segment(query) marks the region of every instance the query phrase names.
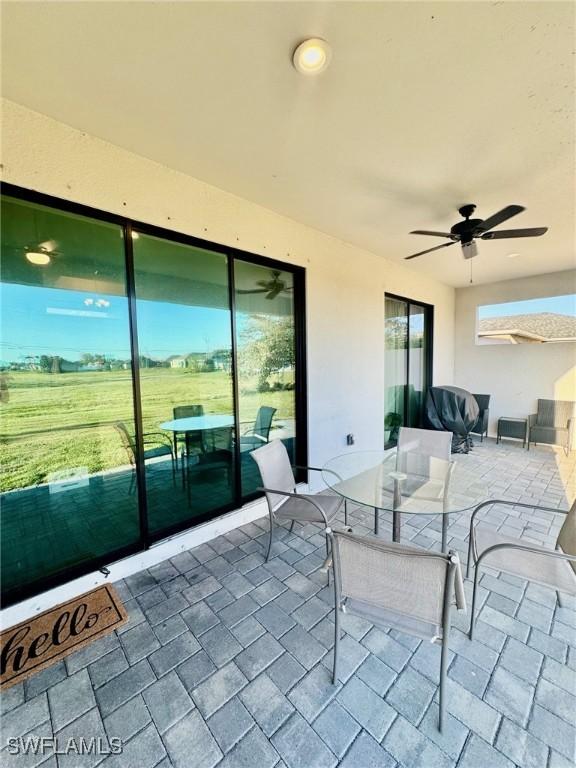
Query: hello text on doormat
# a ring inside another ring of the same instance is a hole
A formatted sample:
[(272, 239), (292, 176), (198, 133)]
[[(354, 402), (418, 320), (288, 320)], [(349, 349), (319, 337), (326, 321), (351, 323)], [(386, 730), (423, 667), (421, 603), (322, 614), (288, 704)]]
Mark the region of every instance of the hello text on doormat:
[(73, 652), (119, 628), (127, 621), (127, 614), (112, 585), (104, 585), (92, 591), (51, 609), (0, 633), (0, 688), (5, 689), (23, 680), (58, 661)]

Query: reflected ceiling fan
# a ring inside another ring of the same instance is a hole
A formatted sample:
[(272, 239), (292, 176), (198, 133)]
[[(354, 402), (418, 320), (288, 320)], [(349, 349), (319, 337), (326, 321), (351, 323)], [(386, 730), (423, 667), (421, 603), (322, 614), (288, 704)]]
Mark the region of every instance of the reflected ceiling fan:
[(289, 286), (280, 276), (282, 272), (275, 270), (271, 270), (271, 279), (256, 281), (256, 285), (261, 286), (257, 289), (245, 290), (239, 289), (236, 293), (243, 294), (266, 294), (265, 298), (271, 300), (277, 297), (280, 293), (292, 291), (292, 286)]
[(48, 240), (34, 245), (26, 246), (24, 250), (26, 258), (29, 262), (35, 265), (48, 265), (54, 255), (60, 255), (60, 252), (57, 250), (58, 244), (55, 240)]
[(424, 235), (448, 238), (450, 242), (407, 256), (405, 259), (412, 259), (427, 253), (444, 248), (459, 242), (462, 247), (462, 252), (465, 259), (473, 258), (478, 253), (476, 239), (486, 240), (542, 236), (548, 231), (546, 227), (491, 231), (497, 226), (525, 210), (523, 206), (513, 204), (504, 208), (486, 220), (470, 218), (477, 207), (473, 204), (467, 204), (458, 209), (463, 219), (452, 227), (449, 233), (424, 230), (414, 230), (410, 234)]

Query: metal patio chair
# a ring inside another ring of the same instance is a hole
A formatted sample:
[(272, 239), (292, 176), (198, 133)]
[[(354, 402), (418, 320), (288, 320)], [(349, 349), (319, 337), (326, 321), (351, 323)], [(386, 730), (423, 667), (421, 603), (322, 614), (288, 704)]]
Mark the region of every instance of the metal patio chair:
[[(176, 476), (176, 470), (175, 457), (170, 439), (165, 433), (143, 433), (144, 457), (144, 463), (147, 459), (158, 458), (163, 456), (170, 457), (171, 461), (173, 482), (175, 482)], [(131, 466), (136, 469), (136, 461), (137, 449), (135, 440), (128, 430), (124, 422), (115, 422), (114, 427), (119, 435)], [(133, 471), (129, 491), (130, 494), (135, 486), (135, 473)], [(146, 449), (146, 445), (155, 445), (155, 447)]]
[(253, 450), (260, 447), (264, 444), (268, 444), (272, 421), (277, 409), (269, 406), (261, 406), (258, 410), (255, 421), (253, 426), (240, 436), (240, 446), (241, 450), (246, 451)]
[[(473, 640), (477, 589), (481, 564), (507, 573), (529, 581), (533, 581), (556, 590), (559, 603), (561, 591), (576, 596), (576, 500), (568, 510), (546, 507), (536, 504), (531, 504), (502, 500), (488, 500), (477, 506), (471, 516), (466, 578), (469, 578), (470, 568), (473, 560), (475, 569), (469, 637)], [(481, 509), (494, 504), (534, 509), (566, 515), (564, 522), (558, 536), (555, 550), (513, 538), (504, 536), (493, 530), (474, 524), (476, 516)]]
[[(449, 488), (450, 476), (453, 465), (451, 458), (452, 433), (447, 431), (431, 430), (405, 427), (401, 427), (398, 435), (396, 468), (398, 473), (404, 473), (428, 471), (431, 479), (443, 481), (440, 498), (436, 495), (427, 499), (433, 501), (446, 500)], [(400, 541), (401, 517), (401, 510), (395, 508), (401, 504), (402, 486), (401, 482), (395, 482), (395, 498), (393, 516), (394, 539)], [(447, 462), (449, 466), (448, 471), (443, 477), (435, 477), (439, 473), (434, 471), (434, 464), (430, 460), (428, 469), (425, 468), (426, 459), (436, 459)], [(445, 552), (448, 520), (448, 514), (442, 514), (442, 550)], [(425, 493), (418, 493), (419, 498), (426, 500)], [(436, 492), (438, 487), (435, 483)]]
[[(275, 523), (286, 520), (292, 521), (291, 532), (295, 522), (306, 523), (322, 523), (326, 529), (339, 511), (343, 500), (340, 496), (301, 494), (296, 493), (296, 482), (287, 450), (280, 440), (274, 440), (250, 453), (258, 466), (263, 485), (259, 490), (264, 491), (268, 506), (270, 521), (269, 543), (266, 558), (267, 562), (272, 548), (274, 527)], [(313, 471), (321, 471), (318, 467), (300, 467), (295, 468)], [(328, 537), (326, 543), (327, 556), (329, 551)]]
[[(207, 440), (202, 453), (186, 455), (183, 465), (183, 483), (187, 488), (187, 499), (190, 507), (192, 503), (192, 499), (194, 480), (215, 475), (220, 475), (224, 477), (224, 488), (231, 489), (233, 484), (234, 457), (233, 438), (233, 427), (223, 427), (210, 430), (209, 435), (209, 440)], [(212, 483), (215, 489), (218, 487), (218, 481), (213, 479)]]
[[(201, 453), (204, 449), (204, 440), (202, 430), (194, 430), (196, 431), (180, 433), (174, 432), (173, 438), (176, 457), (178, 457), (178, 436), (184, 433), (184, 439), (187, 456), (189, 456), (193, 449), (197, 449), (196, 452)], [(204, 415), (204, 409), (202, 404), (191, 404), (189, 405), (181, 405), (173, 407), (173, 420), (192, 417), (200, 417)]]
[(442, 732), (445, 712), (445, 689), (452, 604), (456, 604), (458, 610), (467, 610), (459, 558), (455, 552), (444, 554), (382, 540), (374, 536), (358, 536), (349, 531), (334, 530), (329, 533), (332, 544), (332, 563), (334, 571), (335, 606), (335, 638), (332, 683), (337, 683), (341, 612), (354, 614), (380, 627), (394, 629), (441, 645), (439, 700), (439, 728)]

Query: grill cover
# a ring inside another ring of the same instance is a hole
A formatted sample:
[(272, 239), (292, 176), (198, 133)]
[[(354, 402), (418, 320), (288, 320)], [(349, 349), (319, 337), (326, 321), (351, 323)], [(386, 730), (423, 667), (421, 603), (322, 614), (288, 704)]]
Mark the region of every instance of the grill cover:
[(453, 432), (452, 452), (468, 452), (471, 446), (471, 441), (469, 435), (478, 418), (479, 412), (478, 404), (473, 394), (461, 388), (450, 386), (430, 387), (426, 395), (425, 415), (428, 426), (434, 429)]

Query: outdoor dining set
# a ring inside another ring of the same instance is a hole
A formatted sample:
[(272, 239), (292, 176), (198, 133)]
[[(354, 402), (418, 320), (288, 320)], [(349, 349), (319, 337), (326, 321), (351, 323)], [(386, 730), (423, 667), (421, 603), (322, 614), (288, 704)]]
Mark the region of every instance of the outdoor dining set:
[[(576, 594), (576, 502), (567, 510), (492, 497), (489, 480), (480, 473), (473, 457), (455, 447), (453, 433), (447, 430), (399, 427), (396, 447), (382, 451), (350, 451), (329, 460), (322, 467), (293, 467), (286, 445), (279, 439), (269, 439), (275, 408), (260, 406), (253, 424), (240, 435), (238, 445), (233, 438), (233, 415), (205, 414), (202, 405), (175, 406), (172, 419), (160, 424), (162, 435), (144, 435), (145, 458), (170, 457), (174, 481), (179, 468), (190, 499), (190, 470), (218, 469), (226, 472), (230, 483), (234, 449), (256, 462), (268, 508), (270, 525), (266, 561), (273, 555), (275, 531), (279, 524), (320, 524), (326, 537), (326, 558), (323, 568), (334, 587), (335, 639), (332, 679), (335, 684), (338, 678), (341, 612), (353, 614), (375, 624), (440, 644), (439, 727), (442, 731), (446, 707), (446, 681), (452, 606), (467, 611), (463, 575), (458, 552), (449, 548), (449, 515), (471, 512), (466, 573), (468, 579), (474, 568), (469, 637), (473, 638), (480, 568), (487, 567), (548, 586), (560, 593)], [(494, 505), (539, 510), (565, 516), (554, 550), (522, 540), (510, 538), (477, 522), (479, 512)], [(439, 551), (401, 543), (402, 519), (415, 515), (440, 516), (441, 538)], [(374, 510), (374, 535), (358, 535), (348, 524), (349, 505)], [(328, 491), (317, 494), (299, 493), (294, 470), (319, 473)], [(134, 465), (137, 449), (124, 424), (115, 425)], [(381, 517), (388, 512), (392, 519), (392, 541), (381, 536)], [(149, 439), (156, 447), (146, 449)], [(343, 510), (343, 527), (338, 516)]]
[[(252, 452), (259, 469), (268, 506), (270, 525), (267, 561), (273, 553), (275, 527), (282, 523), (318, 523), (325, 529), (326, 555), (324, 567), (329, 579), (333, 576), (335, 607), (335, 644), (332, 679), (336, 684), (338, 674), (341, 613), (351, 613), (375, 624), (441, 644), (439, 711), (439, 727), (442, 731), (446, 706), (445, 689), (452, 607), (466, 611), (463, 575), (458, 553), (447, 548), (449, 514), (471, 510), (467, 578), (474, 566), (474, 578), (469, 636), (473, 638), (479, 573), (484, 566), (548, 586), (560, 593), (576, 594), (576, 502), (567, 510), (490, 498), (489, 485), (477, 478), (465, 455), (451, 460), (452, 433), (401, 427), (396, 448), (389, 451), (357, 451), (338, 456), (321, 467), (300, 468), (320, 473), (331, 493), (311, 494), (298, 493), (294, 474), (287, 451), (281, 441), (275, 439)], [(565, 517), (554, 550), (505, 536), (476, 524), (479, 511), (492, 505), (516, 506), (561, 514)], [(442, 515), (441, 551), (437, 551), (400, 543), (403, 515)], [(374, 535), (357, 535), (348, 525), (348, 503), (374, 509)], [(383, 511), (392, 513), (392, 542), (379, 536), (379, 517)], [(344, 505), (344, 526), (335, 520)]]

